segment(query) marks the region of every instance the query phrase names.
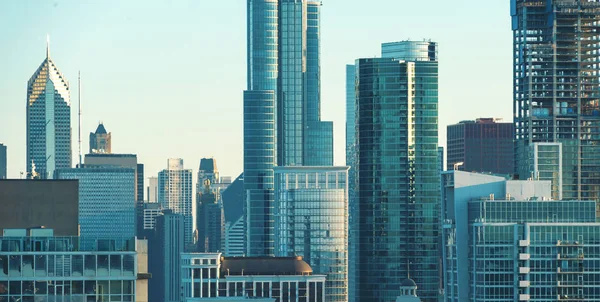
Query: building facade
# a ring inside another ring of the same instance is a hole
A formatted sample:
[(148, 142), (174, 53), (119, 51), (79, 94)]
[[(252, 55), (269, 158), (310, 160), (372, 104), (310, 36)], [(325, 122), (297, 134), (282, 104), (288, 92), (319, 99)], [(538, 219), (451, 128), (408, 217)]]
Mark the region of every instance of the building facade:
[(148, 180), (149, 185), (148, 188), (147, 196), (148, 202), (158, 202), (158, 178), (156, 177), (149, 177)]
[(80, 235), (87, 240), (96, 239), (119, 239), (136, 237), (136, 206), (134, 185), (135, 177), (135, 170), (128, 168), (73, 168), (71, 169), (61, 169), (56, 171), (57, 178), (63, 180), (79, 180), (79, 215)]
[(562, 164), (562, 194), (564, 199), (575, 200), (598, 200), (600, 196), (600, 135), (600, 96), (597, 92), (600, 87), (600, 81), (596, 75), (600, 69), (600, 58), (596, 41), (600, 39), (600, 32), (595, 29), (600, 21), (600, 3), (593, 0), (570, 1), (562, 0), (531, 1), (527, 0), (511, 0), (511, 10), (513, 37), (514, 74), (513, 108), (515, 131), (515, 172), (523, 178), (529, 177), (529, 147), (535, 142), (562, 142), (563, 159)]
[(443, 175), (444, 189), (444, 222), (443, 226), (445, 301), (600, 301), (600, 268), (596, 265), (597, 255), (600, 250), (600, 223), (597, 223), (596, 205), (595, 201), (551, 201), (551, 181), (513, 181), (493, 176), (451, 170)]
[(244, 96), (244, 166), (246, 198), (248, 255), (274, 255), (273, 246), (272, 205), (273, 176), (271, 170), (273, 166), (327, 165), (333, 163), (332, 143), (333, 139), (331, 123), (321, 121), (320, 110), (320, 18), (321, 2), (307, 0), (299, 1), (277, 0), (247, 0), (248, 84)]
[(111, 167), (128, 168), (134, 169), (136, 177), (135, 176), (134, 186), (136, 194), (136, 202), (143, 202), (144, 198), (144, 165), (137, 163), (137, 154), (123, 154), (101, 153), (91, 153), (84, 156), (84, 163), (85, 167), (89, 167), (100, 168), (104, 167), (111, 168)]
[(474, 121), (462, 121), (457, 124), (447, 126), (447, 170), (453, 170), (456, 163), (464, 163), (458, 167), (461, 170), (475, 172), (483, 172), (510, 175), (514, 173), (514, 145), (513, 141), (514, 127), (513, 123), (502, 123), (501, 119), (493, 118), (479, 118)]
[(181, 255), (185, 250), (186, 222), (185, 216), (175, 213), (170, 210), (164, 210), (163, 214), (156, 217), (155, 230), (150, 248), (150, 271), (152, 278), (150, 281), (149, 302), (182, 302), (180, 264)]
[(275, 231), (277, 256), (287, 257), (300, 256), (310, 265), (315, 273), (327, 276), (325, 287), (325, 301), (348, 301), (348, 173), (348, 167), (305, 167), (275, 167)]
[(261, 299), (271, 299), (265, 301), (288, 302), (322, 302), (327, 301), (325, 295), (325, 276), (313, 274), (311, 267), (299, 257), (221, 257), (221, 253), (186, 253), (181, 255), (181, 283), (185, 302), (202, 301), (239, 301), (263, 301)]
[(54, 178), (53, 174), (56, 169), (71, 168), (72, 163), (71, 136), (71, 109), (69, 84), (50, 56), (50, 49), (48, 44), (45, 59), (27, 83), (27, 132), (26, 136), (27, 146), (27, 177), (36, 178)]
[(196, 205), (196, 221), (198, 241), (197, 244), (197, 251), (202, 252), (219, 252), (223, 250), (224, 239), (225, 235), (225, 225), (224, 214), (222, 205), (218, 201), (218, 189), (211, 188), (211, 182), (209, 179), (205, 179), (203, 188), (199, 195), (198, 201)]
[[(83, 237), (54, 237), (52, 229), (14, 229), (5, 231), (0, 239), (0, 267), (4, 267), (0, 272), (0, 301), (71, 301), (75, 302), (94, 301), (147, 301), (147, 280), (149, 276), (147, 273), (146, 242), (133, 238), (120, 243), (106, 244), (97, 240), (93, 246), (87, 247), (80, 241), (85, 241)], [(115, 250), (114, 246), (123, 247)]]
[(244, 240), (245, 236), (244, 227), (244, 216), (240, 216), (237, 221), (231, 222), (227, 222), (225, 226), (225, 247), (223, 252), (224, 256), (231, 257), (238, 257), (245, 256), (245, 245)]
[(103, 124), (100, 122), (95, 132), (91, 132), (89, 136), (89, 154), (96, 153), (111, 153), (111, 133), (107, 132)]
[(7, 147), (5, 144), (1, 143), (0, 144), (0, 179), (7, 179)]
[[(346, 165), (350, 167), (348, 174), (349, 218), (349, 259), (356, 259), (356, 237), (357, 227), (355, 218), (357, 213), (357, 203), (356, 162), (355, 129), (356, 125), (355, 120), (356, 109), (355, 76), (355, 65), (346, 65), (346, 130), (345, 134), (346, 144)], [(356, 264), (354, 261), (349, 261), (349, 302), (355, 302), (356, 292), (355, 280)]]
[[(440, 294), (439, 206), (440, 192), (439, 169), (437, 145), (438, 137), (438, 73), (437, 50), (432, 51), (428, 48), (423, 50), (428, 60), (405, 61), (397, 52), (393, 57), (361, 59), (356, 60), (356, 92), (355, 135), (358, 193), (354, 216), (358, 233), (356, 237), (357, 250), (355, 255), (356, 267), (356, 301), (392, 301), (399, 295), (398, 285), (406, 278), (410, 265), (410, 276), (419, 284), (421, 300), (436, 301)], [(414, 58), (413, 54), (407, 54), (407, 58)], [(410, 44), (413, 41), (395, 42)]]
[(563, 200), (562, 187), (563, 189), (562, 172), (562, 143), (534, 143), (530, 145), (530, 153), (529, 157), (530, 161), (530, 171), (532, 171), (531, 178), (538, 180), (549, 180), (552, 184), (552, 199), (557, 200)]
[(194, 224), (192, 206), (193, 195), (192, 178), (192, 171), (184, 168), (182, 159), (168, 159), (168, 165), (167, 169), (160, 171), (158, 177), (158, 201), (163, 209), (172, 210), (174, 214), (179, 214), (183, 216), (185, 221), (185, 244), (186, 248), (191, 246), (194, 242)]
[(139, 238), (149, 238), (153, 235), (156, 223), (156, 218), (162, 214), (162, 209), (159, 203), (142, 202), (137, 204), (137, 229), (136, 236)]

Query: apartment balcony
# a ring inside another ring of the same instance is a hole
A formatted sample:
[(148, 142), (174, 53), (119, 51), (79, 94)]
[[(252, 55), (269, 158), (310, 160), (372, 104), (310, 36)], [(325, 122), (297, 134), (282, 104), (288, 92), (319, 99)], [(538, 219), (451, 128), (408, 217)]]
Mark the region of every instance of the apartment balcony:
[(529, 301), (530, 299), (530, 295), (528, 294), (520, 294), (519, 297), (519, 301)]
[(531, 286), (530, 285), (530, 281), (526, 280), (523, 280), (519, 281), (519, 287), (523, 288)]
[(526, 253), (520, 253), (519, 256), (519, 260), (529, 260), (531, 258), (530, 254)]
[(526, 247), (530, 246), (530, 240), (519, 240), (519, 246), (522, 247)]
[(526, 274), (530, 273), (530, 268), (528, 267), (519, 267), (519, 273), (522, 274)]

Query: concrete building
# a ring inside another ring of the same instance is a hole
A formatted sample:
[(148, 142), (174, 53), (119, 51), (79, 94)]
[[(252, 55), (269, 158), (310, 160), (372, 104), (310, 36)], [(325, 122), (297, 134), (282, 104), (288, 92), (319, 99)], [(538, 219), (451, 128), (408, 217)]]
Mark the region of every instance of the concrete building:
[(276, 246), (277, 255), (282, 257), (301, 256), (312, 268), (315, 274), (327, 275), (325, 286), (325, 300), (331, 302), (337, 301), (342, 302), (348, 301), (348, 173), (349, 167), (275, 167), (275, 229)]
[(148, 202), (153, 203), (158, 202), (158, 178), (156, 177), (149, 177), (148, 180), (149, 183), (147, 195)]
[(192, 175), (192, 171), (188, 169), (184, 169), (183, 163), (183, 159), (168, 159), (168, 165), (167, 169), (160, 171), (158, 177), (158, 201), (162, 208), (166, 210), (172, 210), (173, 213), (183, 215), (185, 222), (185, 244), (186, 248), (191, 247), (194, 242), (194, 231), (195, 229), (192, 210), (193, 206), (192, 202), (193, 198)]
[(457, 124), (447, 126), (447, 170), (453, 170), (456, 163), (464, 163), (458, 167), (461, 170), (472, 172), (482, 172), (511, 175), (514, 173), (514, 146), (513, 141), (514, 125), (509, 122), (501, 122), (503, 119), (495, 118), (479, 118), (474, 121), (462, 121)]
[[(0, 269), (0, 289), (0, 301), (137, 301), (144, 302), (148, 301), (148, 280), (150, 276), (147, 271), (147, 246), (145, 241), (133, 238), (117, 243), (95, 241), (94, 246), (86, 247), (80, 242), (86, 239), (82, 237), (55, 237), (52, 229), (5, 229), (0, 240)], [(122, 247), (115, 250), (115, 246)]]
[(98, 153), (106, 153), (111, 154), (111, 133), (107, 132), (103, 124), (100, 122), (95, 132), (91, 132), (89, 136), (89, 154)]
[[(437, 301), (441, 295), (439, 210), (440, 192), (438, 153), (438, 69), (437, 44), (433, 42), (404, 41), (383, 44), (382, 49), (383, 58), (368, 58), (355, 60), (355, 158), (352, 162), (357, 163), (357, 204), (352, 207), (355, 212), (351, 214), (356, 235), (355, 242), (357, 250), (353, 252), (350, 261), (355, 263), (355, 301), (393, 301), (400, 293), (399, 288), (391, 285), (401, 283), (408, 274), (409, 265), (412, 278), (419, 284), (421, 298), (425, 301)], [(393, 47), (394, 51), (386, 51)]]
[(144, 169), (143, 164), (137, 163), (137, 154), (119, 154), (97, 153), (93, 153), (91, 154), (85, 154), (84, 161), (85, 167), (100, 168), (105, 167), (109, 168), (113, 167), (134, 169), (136, 177), (135, 176), (134, 186), (136, 195), (135, 200), (138, 202), (143, 202), (144, 198)]
[(150, 272), (153, 276), (150, 282), (149, 302), (182, 302), (181, 289), (180, 263), (181, 255), (184, 251), (186, 230), (185, 229), (185, 217), (170, 210), (165, 210), (162, 215), (156, 216), (155, 232), (151, 241), (150, 252)]
[(321, 302), (328, 301), (325, 297), (325, 276), (313, 274), (311, 267), (300, 257), (221, 257), (221, 253), (187, 253), (181, 255), (181, 283), (183, 290), (183, 302), (204, 301), (262, 301), (260, 300), (287, 302)]
[(5, 229), (25, 229), (43, 226), (52, 229), (57, 236), (79, 236), (79, 183), (75, 180), (25, 180), (12, 179), (8, 180), (0, 180), (0, 234)]
[(70, 90), (68, 81), (60, 71), (50, 56), (49, 42), (46, 51), (46, 57), (27, 83), (27, 104), (26, 109), (27, 123), (26, 138), (27, 154), (26, 158), (27, 178), (53, 178), (54, 169), (72, 168)]
[(595, 201), (552, 201), (551, 181), (515, 181), (495, 176), (457, 171), (450, 171), (443, 174), (443, 232), (445, 297), (447, 301), (600, 301), (600, 269), (596, 264), (596, 253), (600, 248), (600, 223), (597, 223), (596, 205)]
[(57, 179), (72, 180), (78, 180), (79, 186), (79, 217), (80, 235), (88, 241), (82, 243), (92, 244), (94, 239), (119, 239), (136, 237), (136, 207), (134, 185), (135, 178), (134, 169), (128, 168), (112, 168), (102, 167), (100, 168), (84, 168), (62, 169), (56, 171)]
[(515, 172), (523, 179), (530, 177), (530, 145), (539, 142), (562, 143), (562, 194), (564, 199), (573, 200), (600, 200), (600, 134), (600, 96), (597, 92), (600, 88), (600, 82), (596, 76), (600, 71), (600, 58), (596, 41), (600, 40), (600, 33), (597, 29), (597, 25), (600, 20), (600, 2), (593, 0), (542, 0), (538, 1), (520, 0), (510, 0), (511, 25), (513, 32), (513, 47), (509, 51), (513, 56), (513, 110), (515, 130)]
[(0, 180), (3, 179), (7, 179), (7, 147), (4, 143), (0, 143)]

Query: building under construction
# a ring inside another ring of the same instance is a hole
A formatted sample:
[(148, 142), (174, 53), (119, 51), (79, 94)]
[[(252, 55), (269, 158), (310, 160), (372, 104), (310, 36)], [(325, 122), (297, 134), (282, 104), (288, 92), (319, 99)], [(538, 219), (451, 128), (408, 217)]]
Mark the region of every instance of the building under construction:
[(522, 178), (528, 178), (535, 174), (531, 169), (532, 156), (531, 148), (535, 142), (553, 142), (562, 144), (562, 199), (593, 200), (600, 200), (600, 112), (599, 108), (600, 86), (600, 1), (594, 0), (511, 0), (511, 10), (514, 47), (514, 104), (515, 142), (515, 171)]

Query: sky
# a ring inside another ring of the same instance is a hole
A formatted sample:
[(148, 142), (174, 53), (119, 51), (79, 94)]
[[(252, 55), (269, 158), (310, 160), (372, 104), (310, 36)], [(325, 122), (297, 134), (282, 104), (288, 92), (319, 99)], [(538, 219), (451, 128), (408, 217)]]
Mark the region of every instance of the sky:
[[(25, 0), (21, 1), (0, 1), (0, 139), (8, 148), (8, 178), (17, 178), (26, 168), (26, 83), (45, 58), (46, 36), (50, 37), (51, 57), (70, 83), (72, 107), (73, 159), (77, 159), (77, 72), (82, 71), (82, 152), (87, 154), (89, 135), (101, 121), (112, 135), (112, 153), (135, 153), (145, 166), (145, 177), (156, 176), (167, 164), (167, 158), (183, 158), (185, 167), (197, 173), (200, 158), (215, 157), (221, 176), (237, 177), (243, 170), (243, 138), (242, 93), (246, 86), (246, 0), (69, 0), (41, 1)], [(508, 0), (427, 0), (322, 0), (321, 57), (322, 119), (334, 121), (334, 161), (336, 165), (345, 165), (345, 65), (359, 58), (380, 56), (380, 43), (393, 41), (430, 39), (439, 43), (439, 113), (440, 145), (445, 145), (447, 124), (482, 117), (498, 117), (512, 121), (512, 38)]]

